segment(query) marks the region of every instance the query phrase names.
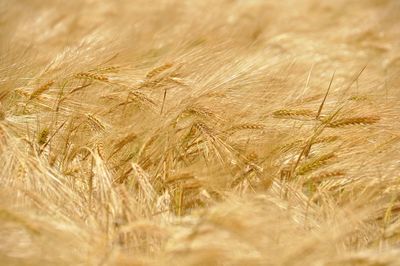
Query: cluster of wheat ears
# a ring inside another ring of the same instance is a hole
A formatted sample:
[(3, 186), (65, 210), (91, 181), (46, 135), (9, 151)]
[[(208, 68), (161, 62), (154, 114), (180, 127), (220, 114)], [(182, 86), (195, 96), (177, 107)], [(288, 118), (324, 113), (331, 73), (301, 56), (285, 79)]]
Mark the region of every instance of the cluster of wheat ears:
[(400, 265), (400, 3), (396, 0), (296, 0), (278, 1), (256, 0), (155, 0), (81, 1), (0, 0), (0, 265)]

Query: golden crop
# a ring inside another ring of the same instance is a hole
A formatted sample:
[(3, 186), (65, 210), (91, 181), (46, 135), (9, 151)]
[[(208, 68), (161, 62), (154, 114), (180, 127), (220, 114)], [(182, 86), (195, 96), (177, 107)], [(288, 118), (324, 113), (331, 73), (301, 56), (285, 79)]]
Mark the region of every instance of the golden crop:
[(0, 265), (400, 265), (400, 2), (396, 0), (284, 0), (125, 0), (107, 1), (85, 0), (0, 0)]

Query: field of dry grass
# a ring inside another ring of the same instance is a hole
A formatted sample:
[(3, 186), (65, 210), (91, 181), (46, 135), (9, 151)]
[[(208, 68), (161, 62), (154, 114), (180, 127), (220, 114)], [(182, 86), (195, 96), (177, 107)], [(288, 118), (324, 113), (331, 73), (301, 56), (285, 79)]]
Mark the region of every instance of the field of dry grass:
[(0, 265), (400, 265), (400, 2), (396, 0), (287, 0), (283, 1), (263, 0), (154, 0), (78, 1), (0, 0)]

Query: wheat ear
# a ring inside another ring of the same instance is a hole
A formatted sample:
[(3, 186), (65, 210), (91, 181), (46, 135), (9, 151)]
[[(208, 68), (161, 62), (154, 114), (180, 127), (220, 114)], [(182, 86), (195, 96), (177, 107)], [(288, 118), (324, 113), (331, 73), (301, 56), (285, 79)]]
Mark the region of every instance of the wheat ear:
[(282, 109), (273, 112), (273, 117), (278, 118), (293, 118), (306, 117), (308, 118), (315, 117), (315, 114), (316, 115), (314, 111), (306, 109), (300, 109), (296, 110), (290, 109)]
[(318, 157), (305, 162), (303, 165), (299, 166), (297, 173), (299, 175), (303, 175), (316, 169), (326, 164), (327, 164), (328, 160), (329, 160), (335, 157), (334, 153), (329, 153)]
[(29, 100), (35, 99), (36, 98), (49, 89), (54, 83), (54, 81), (50, 81), (45, 84), (39, 87), (32, 92), (29, 98)]
[(362, 116), (358, 117), (350, 117), (346, 118), (338, 119), (327, 124), (327, 127), (335, 128), (347, 126), (356, 125), (364, 125), (373, 124), (379, 121), (381, 119), (377, 116)]
[(74, 78), (80, 78), (94, 80), (104, 81), (108, 81), (108, 78), (106, 76), (98, 74), (87, 72), (82, 72), (75, 74)]
[(154, 68), (154, 69), (147, 73), (146, 78), (149, 79), (150, 79), (156, 76), (165, 71), (173, 66), (173, 64), (171, 63), (166, 63), (158, 67)]

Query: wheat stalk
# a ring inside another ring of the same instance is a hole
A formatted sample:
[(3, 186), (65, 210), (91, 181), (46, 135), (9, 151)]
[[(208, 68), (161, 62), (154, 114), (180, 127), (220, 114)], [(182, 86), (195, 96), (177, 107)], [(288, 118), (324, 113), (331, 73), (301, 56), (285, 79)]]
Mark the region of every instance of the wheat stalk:
[(172, 176), (171, 176), (166, 180), (165, 181), (166, 184), (176, 183), (177, 182), (184, 181), (192, 179), (194, 179), (194, 176), (192, 174), (186, 173), (181, 174)]
[[(303, 146), (307, 144), (307, 141), (305, 140), (296, 140), (294, 141), (280, 146), (279, 150), (283, 151), (284, 152), (289, 150), (289, 149), (302, 147)], [(331, 135), (333, 136), (328, 136), (318, 137), (313, 140), (312, 140), (311, 144), (329, 143), (337, 141), (340, 137), (335, 135)]]
[(234, 131), (232, 132), (243, 130), (262, 130), (266, 127), (262, 124), (257, 124), (246, 123), (238, 125), (232, 127), (225, 131), (231, 132)]
[(130, 143), (137, 139), (137, 135), (134, 133), (128, 133), (128, 134), (121, 138), (113, 147), (113, 151), (111, 155), (108, 157), (110, 158), (119, 151), (125, 146)]
[(34, 90), (29, 97), (29, 100), (35, 99), (36, 98), (49, 89), (54, 83), (54, 81), (50, 81), (48, 82)]
[(344, 177), (346, 174), (346, 172), (342, 170), (336, 170), (332, 171), (325, 171), (318, 174), (310, 177), (309, 180), (313, 182), (317, 182), (318, 183), (326, 179), (335, 177)]
[(314, 111), (306, 109), (292, 110), (294, 109), (283, 109), (275, 111), (272, 113), (275, 118), (294, 118), (305, 117), (309, 118), (317, 116), (316, 115), (316, 113)]
[(334, 142), (338, 140), (341, 137), (334, 135), (330, 136), (326, 136), (314, 138), (316, 139), (313, 141), (313, 144), (326, 143)]
[(191, 106), (183, 111), (183, 115), (187, 114), (188, 115), (192, 115), (196, 116), (200, 118), (217, 118), (217, 115), (212, 111), (208, 108), (199, 106)]
[(362, 116), (358, 117), (351, 117), (339, 119), (333, 121), (327, 124), (327, 127), (336, 128), (348, 126), (357, 125), (367, 125), (377, 123), (380, 119), (380, 117), (376, 116)]
[(106, 128), (101, 121), (92, 114), (91, 113), (87, 113), (86, 116), (89, 122), (89, 124), (93, 131), (97, 131), (100, 130), (104, 131)]
[(114, 73), (119, 71), (121, 67), (119, 66), (105, 66), (107, 67), (96, 68), (94, 71), (98, 72), (109, 73)]
[(304, 175), (328, 163), (328, 161), (335, 157), (334, 153), (328, 153), (307, 161), (298, 167), (297, 174), (300, 175)]
[(38, 144), (41, 145), (45, 144), (47, 140), (49, 133), (49, 129), (47, 128), (45, 128), (39, 132), (37, 139)]
[(172, 63), (166, 63), (160, 66), (155, 68), (149, 72), (147, 73), (146, 78), (149, 79), (150, 79), (160, 74), (168, 69), (169, 69), (174, 66), (173, 65)]
[(369, 99), (368, 96), (364, 95), (354, 95), (350, 97), (349, 100), (356, 101), (365, 101)]
[(132, 163), (131, 165), (135, 175), (136, 179), (138, 182), (145, 195), (145, 197), (148, 203), (149, 203), (153, 202), (157, 194), (156, 193), (154, 189), (149, 180), (150, 179), (148, 175), (138, 164)]
[(106, 76), (99, 74), (88, 72), (81, 72), (74, 75), (75, 78), (84, 79), (96, 80), (101, 81), (108, 81), (108, 78)]

